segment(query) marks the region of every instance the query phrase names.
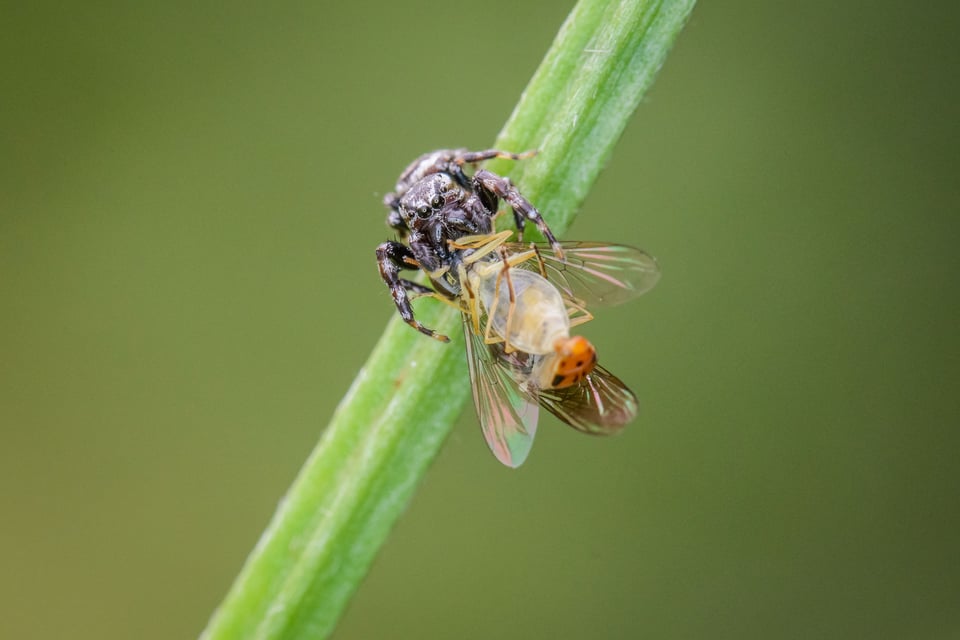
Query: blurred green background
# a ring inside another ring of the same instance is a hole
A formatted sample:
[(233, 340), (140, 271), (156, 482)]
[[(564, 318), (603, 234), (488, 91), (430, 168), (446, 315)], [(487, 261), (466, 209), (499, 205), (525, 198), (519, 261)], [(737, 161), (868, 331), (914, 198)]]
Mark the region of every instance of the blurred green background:
[[(759, 3), (701, 3), (567, 237), (635, 243), (659, 257), (665, 277), (649, 297), (602, 315), (590, 328), (605, 364), (638, 390), (642, 418), (617, 440), (590, 439), (548, 420), (526, 465), (514, 473), (492, 459), (468, 410), (341, 621), (338, 638), (960, 638), (960, 469), (960, 345), (958, 341), (958, 9), (956, 3), (849, 2)], [(373, 263), (374, 246), (389, 237), (380, 200), (410, 158), (437, 147), (490, 145), (573, 2), (479, 3), (213, 3), (9, 3), (0, 10), (0, 449), (0, 635), (4, 638), (191, 638), (200, 632), (394, 310)]]

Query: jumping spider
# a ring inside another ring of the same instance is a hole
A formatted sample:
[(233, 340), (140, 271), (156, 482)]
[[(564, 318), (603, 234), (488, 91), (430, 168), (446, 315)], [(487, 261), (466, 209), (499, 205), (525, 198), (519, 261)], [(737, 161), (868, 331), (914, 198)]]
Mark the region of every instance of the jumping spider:
[[(512, 208), (519, 241), (521, 241), (526, 220), (532, 221), (559, 257), (563, 255), (562, 248), (536, 208), (519, 192), (509, 179), (484, 169), (477, 170), (471, 177), (464, 172), (464, 166), (495, 158), (519, 160), (530, 157), (536, 152), (518, 154), (493, 149), (473, 152), (463, 149), (434, 151), (420, 156), (401, 173), (394, 191), (383, 198), (388, 210), (387, 223), (407, 242), (389, 241), (378, 246), (376, 253), (381, 277), (389, 288), (399, 313), (405, 322), (424, 334), (445, 342), (450, 338), (424, 326), (415, 318), (408, 294), (438, 295), (455, 300), (462, 292), (457, 268), (469, 250), (451, 244), (461, 237), (493, 233), (493, 220), (502, 199)], [(400, 277), (399, 272), (404, 269), (413, 270), (422, 269), (429, 277), (434, 289)]]

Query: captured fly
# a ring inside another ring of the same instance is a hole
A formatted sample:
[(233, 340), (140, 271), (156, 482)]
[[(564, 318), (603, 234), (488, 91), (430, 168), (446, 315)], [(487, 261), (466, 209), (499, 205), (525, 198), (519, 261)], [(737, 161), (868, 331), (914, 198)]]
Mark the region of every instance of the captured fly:
[[(468, 177), (462, 167), (493, 158), (521, 159), (530, 155), (496, 151), (441, 150), (421, 156), (400, 175), (395, 192), (385, 196), (389, 223), (407, 243), (394, 241), (381, 244), (376, 251), (380, 272), (391, 293), (401, 316), (410, 326), (441, 341), (449, 340), (415, 320), (410, 296), (433, 295), (455, 302), (462, 312), (475, 407), (488, 445), (501, 462), (514, 468), (524, 461), (532, 445), (541, 405), (570, 426), (589, 434), (615, 434), (637, 414), (637, 397), (616, 377), (597, 363), (596, 349), (586, 338), (570, 334), (571, 328), (593, 319), (590, 309), (622, 303), (650, 290), (660, 277), (656, 261), (643, 251), (626, 246), (585, 242), (558, 242), (535, 207), (505, 178), (483, 169)], [(512, 208), (520, 242), (506, 242), (511, 232), (493, 233), (493, 222), (502, 199)], [(521, 243), (525, 222), (533, 222), (548, 242), (539, 244)], [(398, 276), (401, 269), (423, 269), (433, 285), (433, 289)]]

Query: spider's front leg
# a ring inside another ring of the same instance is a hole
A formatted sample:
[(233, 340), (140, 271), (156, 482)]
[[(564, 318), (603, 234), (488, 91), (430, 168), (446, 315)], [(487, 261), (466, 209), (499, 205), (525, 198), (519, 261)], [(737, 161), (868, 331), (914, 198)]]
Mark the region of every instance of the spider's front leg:
[(448, 337), (424, 326), (415, 319), (413, 310), (407, 292), (412, 291), (419, 294), (432, 293), (430, 289), (419, 284), (399, 277), (400, 269), (419, 269), (418, 264), (411, 249), (400, 242), (388, 241), (378, 246), (376, 252), (377, 260), (381, 277), (389, 289), (393, 298), (399, 313), (405, 322), (422, 333), (443, 342), (450, 342)]
[(508, 178), (497, 175), (483, 168), (475, 174), (473, 179), (475, 192), (479, 193), (482, 200), (486, 202), (495, 201), (501, 199), (507, 202), (513, 210), (519, 238), (522, 242), (524, 223), (528, 220), (534, 223), (538, 230), (549, 243), (559, 259), (563, 257), (563, 251), (559, 243), (540, 213), (517, 189)]

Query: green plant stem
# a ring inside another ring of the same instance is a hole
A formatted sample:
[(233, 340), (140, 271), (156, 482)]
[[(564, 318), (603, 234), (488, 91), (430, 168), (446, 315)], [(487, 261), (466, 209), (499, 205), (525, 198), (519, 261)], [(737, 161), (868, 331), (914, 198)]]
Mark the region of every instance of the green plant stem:
[[(206, 640), (321, 638), (328, 635), (454, 423), (470, 393), (457, 311), (443, 304), (423, 304), (417, 310), (422, 322), (454, 338), (451, 345), (429, 340), (394, 317), (328, 426), (205, 632)], [(649, 88), (673, 41), (693, 8), (694, 0), (581, 0), (571, 13), (495, 144), (499, 148), (517, 151), (539, 149), (537, 157), (514, 165), (497, 163), (493, 170), (510, 175), (537, 206), (557, 233), (565, 231), (645, 91)], [(476, 446), (484, 446), (478, 433)]]

